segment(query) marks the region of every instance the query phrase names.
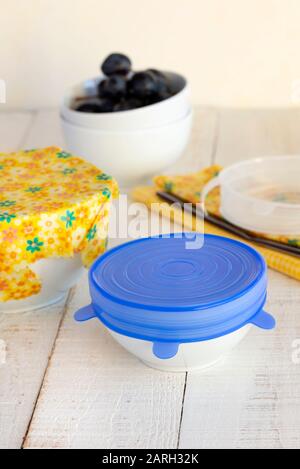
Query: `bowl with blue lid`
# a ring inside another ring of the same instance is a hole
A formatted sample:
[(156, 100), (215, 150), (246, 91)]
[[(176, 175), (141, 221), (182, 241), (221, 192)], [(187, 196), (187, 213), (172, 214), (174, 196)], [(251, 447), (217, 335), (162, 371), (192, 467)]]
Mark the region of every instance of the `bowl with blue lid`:
[[(253, 326), (267, 330), (275, 328), (275, 319), (264, 310), (267, 292), (267, 270), (265, 262), (261, 255), (248, 245), (228, 238), (197, 233), (179, 233), (138, 239), (111, 249), (95, 262), (89, 272), (89, 284), (92, 303), (75, 313), (75, 320), (82, 322), (97, 317), (118, 343), (149, 366), (166, 371), (187, 371), (203, 369), (219, 361), (238, 344)], [(191, 239), (195, 242), (192, 249)]]

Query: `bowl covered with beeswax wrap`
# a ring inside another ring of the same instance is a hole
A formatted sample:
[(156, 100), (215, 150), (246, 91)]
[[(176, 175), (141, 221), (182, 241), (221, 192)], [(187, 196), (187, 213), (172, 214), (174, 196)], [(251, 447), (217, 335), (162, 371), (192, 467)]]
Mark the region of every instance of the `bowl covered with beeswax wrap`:
[(56, 147), (50, 147), (43, 149), (35, 149), (6, 154), (0, 152), (0, 311), (8, 310), (26, 299), (26, 309), (43, 306), (52, 302), (64, 292), (63, 282), (68, 290), (72, 285), (75, 270), (80, 270), (82, 266), (89, 267), (94, 260), (105, 251), (108, 229), (109, 213), (112, 199), (118, 195), (117, 184), (114, 179), (86, 161)]

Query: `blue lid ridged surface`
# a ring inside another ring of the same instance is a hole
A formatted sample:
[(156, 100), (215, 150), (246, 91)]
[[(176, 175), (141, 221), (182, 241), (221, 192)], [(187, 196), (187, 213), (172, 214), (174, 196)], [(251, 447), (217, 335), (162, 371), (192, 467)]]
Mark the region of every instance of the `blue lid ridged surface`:
[(264, 272), (264, 262), (261, 256), (245, 244), (221, 237), (206, 235), (203, 247), (196, 249), (186, 249), (187, 238), (167, 235), (159, 237), (140, 239), (120, 246), (110, 251), (99, 259), (92, 269), (91, 277), (104, 295), (121, 304), (162, 310), (199, 308), (204, 309), (223, 302), (231, 301), (238, 296), (242, 295), (256, 283), (262, 276)]
[[(146, 340), (166, 342), (186, 342), (206, 340), (227, 334), (252, 321), (262, 309), (265, 302), (267, 281), (265, 262), (260, 254), (246, 244), (227, 238), (209, 235), (189, 233), (184, 235), (165, 235), (135, 240), (112, 249), (98, 259), (91, 268), (89, 276), (93, 311), (106, 326), (117, 332), (128, 336)], [(187, 249), (187, 239), (191, 241), (191, 235), (204, 242), (200, 249)], [(81, 318), (79, 313), (77, 320), (84, 320), (84, 314)]]

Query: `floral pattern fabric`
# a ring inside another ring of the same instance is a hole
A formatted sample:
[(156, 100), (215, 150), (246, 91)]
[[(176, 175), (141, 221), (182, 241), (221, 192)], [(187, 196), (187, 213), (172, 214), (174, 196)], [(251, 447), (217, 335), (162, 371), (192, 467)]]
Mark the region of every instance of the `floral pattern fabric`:
[(105, 250), (107, 236), (109, 213), (112, 198), (118, 195), (117, 183), (109, 176), (89, 163), (56, 147), (50, 147), (39, 150), (30, 150), (8, 154), (0, 153), (0, 301), (25, 298), (39, 292), (41, 287), (40, 281), (29, 266), (39, 260), (52, 257), (70, 257), (77, 253), (81, 253), (83, 264), (87, 267)]

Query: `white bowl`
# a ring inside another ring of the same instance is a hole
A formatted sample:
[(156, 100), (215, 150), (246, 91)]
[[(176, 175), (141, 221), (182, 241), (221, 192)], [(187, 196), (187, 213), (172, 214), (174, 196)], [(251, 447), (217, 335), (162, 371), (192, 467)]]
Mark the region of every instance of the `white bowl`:
[(61, 106), (61, 114), (64, 119), (76, 125), (102, 130), (137, 130), (162, 126), (185, 117), (191, 107), (190, 92), (190, 88), (185, 78), (178, 74), (172, 73), (175, 78), (175, 85), (179, 91), (177, 94), (161, 102), (140, 108), (127, 111), (94, 114), (75, 111), (70, 107), (75, 96), (87, 96), (96, 94), (97, 85), (101, 79), (97, 78), (86, 81), (72, 88), (65, 98)]
[(175, 162), (182, 154), (189, 140), (192, 120), (192, 111), (190, 110), (185, 117), (170, 124), (150, 129), (135, 131), (110, 131), (91, 129), (75, 125), (61, 118), (62, 125), (67, 146), (72, 153), (83, 157), (109, 174), (113, 175), (122, 186), (130, 185), (157, 174)]
[(42, 287), (40, 293), (21, 300), (13, 300), (5, 302), (0, 302), (0, 313), (19, 313), (34, 310), (55, 304), (64, 298), (68, 292), (77, 282), (84, 270), (81, 260), (81, 254), (77, 254), (71, 258), (61, 258), (43, 259), (38, 261), (30, 266), (31, 270), (35, 272), (39, 277), (42, 283)]
[(107, 328), (107, 329), (116, 341), (128, 351), (134, 355), (147, 365), (151, 367), (164, 371), (181, 372), (202, 370), (215, 364), (224, 358), (246, 335), (250, 329), (252, 325), (247, 325), (231, 333), (215, 339), (180, 344), (178, 352), (174, 357), (167, 359), (163, 359), (158, 358), (154, 355), (152, 350), (153, 346), (152, 342), (137, 339), (119, 334)]

